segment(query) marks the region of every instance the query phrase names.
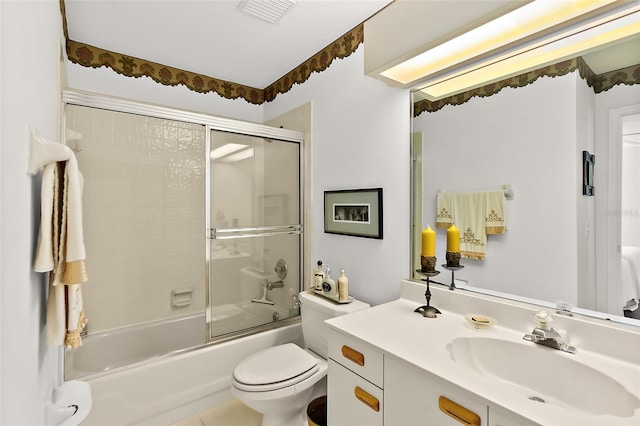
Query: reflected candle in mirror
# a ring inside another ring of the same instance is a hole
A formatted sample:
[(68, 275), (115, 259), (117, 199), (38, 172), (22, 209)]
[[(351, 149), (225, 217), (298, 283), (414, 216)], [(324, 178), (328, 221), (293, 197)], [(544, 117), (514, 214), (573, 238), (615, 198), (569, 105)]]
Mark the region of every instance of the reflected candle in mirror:
[(447, 252), (460, 252), (460, 237), (459, 230), (456, 226), (452, 224), (447, 230)]

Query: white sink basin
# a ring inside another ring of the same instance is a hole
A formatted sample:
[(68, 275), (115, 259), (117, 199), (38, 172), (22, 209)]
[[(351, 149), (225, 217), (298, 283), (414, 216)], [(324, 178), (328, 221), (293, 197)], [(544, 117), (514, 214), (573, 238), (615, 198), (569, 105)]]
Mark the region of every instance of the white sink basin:
[(448, 346), (452, 358), (456, 364), (469, 370), (494, 382), (498, 381), (513, 386), (510, 390), (534, 401), (580, 410), (596, 415), (609, 415), (619, 417), (630, 417), (640, 406), (640, 400), (617, 381), (595, 369), (574, 359), (575, 355), (570, 354), (529, 342), (514, 342), (500, 338), (455, 338)]

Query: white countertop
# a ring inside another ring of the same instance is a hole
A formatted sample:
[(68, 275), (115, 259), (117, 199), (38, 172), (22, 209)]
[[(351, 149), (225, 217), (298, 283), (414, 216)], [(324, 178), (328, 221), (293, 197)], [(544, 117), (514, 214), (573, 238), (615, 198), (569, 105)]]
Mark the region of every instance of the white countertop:
[[(467, 292), (456, 291), (452, 292), (432, 285), (432, 304), (443, 312), (434, 319), (424, 317), (413, 310), (424, 303), (424, 297), (416, 298), (425, 288), (423, 284), (404, 281), (401, 299), (348, 315), (328, 320), (327, 324), (336, 331), (364, 341), (378, 348), (387, 356), (395, 356), (495, 404), (535, 422), (546, 425), (640, 425), (640, 409), (636, 409), (632, 417), (618, 417), (581, 412), (572, 407), (541, 403), (527, 399), (530, 393), (511, 384), (489, 379), (460, 367), (452, 358), (447, 346), (456, 337), (484, 337), (502, 339), (527, 345), (539, 346), (541, 350), (554, 350), (522, 340), (523, 335), (533, 329), (532, 313), (537, 307), (515, 306), (509, 303), (507, 307), (493, 306), (502, 303), (489, 297), (477, 297)], [(594, 368), (617, 381), (633, 394), (640, 396), (640, 353), (638, 344), (638, 331), (622, 330), (631, 337), (629, 350), (633, 354), (627, 358), (612, 357), (581, 347), (580, 343), (588, 341), (589, 336), (582, 336), (575, 330), (569, 343), (577, 347), (577, 354), (569, 354), (557, 350), (557, 356), (565, 356)], [(487, 330), (476, 330), (464, 318), (464, 314), (485, 314), (496, 319), (499, 324)], [(593, 330), (593, 337), (605, 332), (585, 324), (573, 325), (563, 319), (558, 324), (568, 329)], [(511, 316), (523, 317), (513, 321), (504, 317), (511, 312)], [(468, 310), (470, 303), (481, 312)], [(456, 304), (467, 311), (456, 312)], [(549, 383), (549, 386), (559, 386), (559, 383)], [(518, 315), (513, 315), (514, 309), (518, 311)]]

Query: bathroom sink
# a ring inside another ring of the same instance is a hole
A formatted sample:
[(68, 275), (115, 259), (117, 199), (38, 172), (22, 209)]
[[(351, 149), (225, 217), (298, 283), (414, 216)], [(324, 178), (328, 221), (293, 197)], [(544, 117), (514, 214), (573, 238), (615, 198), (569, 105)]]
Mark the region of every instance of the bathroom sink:
[(455, 339), (448, 345), (448, 349), (456, 365), (493, 381), (513, 386), (509, 389), (512, 395), (521, 395), (533, 401), (580, 410), (596, 415), (609, 415), (619, 417), (630, 417), (640, 406), (640, 400), (614, 379), (599, 371), (574, 359), (575, 355), (569, 354), (543, 346), (524, 342), (515, 342), (501, 339), (468, 337)]

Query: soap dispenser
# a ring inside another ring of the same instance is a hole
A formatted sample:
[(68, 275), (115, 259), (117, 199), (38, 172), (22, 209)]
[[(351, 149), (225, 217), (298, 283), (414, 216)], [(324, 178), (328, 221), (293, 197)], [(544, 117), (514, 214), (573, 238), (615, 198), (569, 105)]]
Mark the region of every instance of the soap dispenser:
[(323, 264), (321, 260), (317, 260), (317, 267), (314, 272), (313, 283), (313, 289), (317, 291), (322, 291), (322, 283), (324, 279), (325, 275), (324, 271), (323, 270)]
[(339, 302), (347, 302), (349, 297), (348, 292), (348, 278), (346, 277), (344, 269), (340, 269), (340, 275), (338, 279), (338, 290)]

